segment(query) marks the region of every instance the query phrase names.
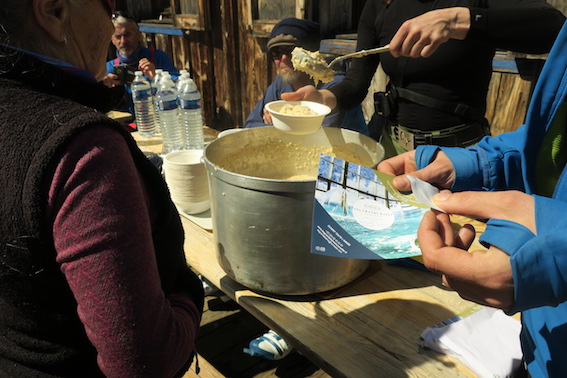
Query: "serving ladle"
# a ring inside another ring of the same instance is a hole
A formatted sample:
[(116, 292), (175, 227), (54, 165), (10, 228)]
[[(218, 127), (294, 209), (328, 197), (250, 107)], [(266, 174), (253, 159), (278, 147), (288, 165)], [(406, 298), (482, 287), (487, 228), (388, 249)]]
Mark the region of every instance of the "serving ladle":
[(389, 51), (389, 45), (386, 46), (364, 50), (362, 50), (340, 56), (327, 63), (319, 51), (315, 52), (311, 52), (300, 47), (293, 48), (291, 60), (295, 69), (302, 71), (308, 74), (316, 81), (320, 81), (324, 83), (332, 81), (334, 77), (334, 72), (331, 67), (338, 62), (346, 59), (363, 57), (369, 55)]
[(329, 62), (327, 66), (330, 68), (335, 64), (340, 61), (345, 60), (351, 58), (358, 58), (363, 57), (369, 55), (381, 53), (389, 51), (389, 45), (384, 45), (386, 46), (381, 47), (364, 50), (357, 51), (353, 53), (346, 54), (338, 57)]

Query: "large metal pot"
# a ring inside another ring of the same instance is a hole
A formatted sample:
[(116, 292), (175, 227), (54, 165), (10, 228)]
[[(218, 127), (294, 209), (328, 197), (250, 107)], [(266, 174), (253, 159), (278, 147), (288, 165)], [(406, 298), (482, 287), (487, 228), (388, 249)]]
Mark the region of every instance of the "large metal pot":
[[(335, 289), (348, 283), (360, 276), (368, 268), (368, 261), (324, 256), (310, 253), (310, 245), (315, 182), (320, 152), (351, 160), (355, 157), (362, 164), (370, 166), (380, 161), (384, 157), (383, 147), (370, 138), (353, 131), (335, 128), (323, 128), (314, 134), (301, 136), (284, 134), (272, 127), (245, 130), (217, 139), (207, 146), (204, 153), (204, 161), (208, 171), (214, 236), (218, 260), (227, 275), (239, 283), (255, 290), (274, 294), (297, 295), (310, 294)], [(299, 175), (310, 175), (298, 180), (284, 179)]]

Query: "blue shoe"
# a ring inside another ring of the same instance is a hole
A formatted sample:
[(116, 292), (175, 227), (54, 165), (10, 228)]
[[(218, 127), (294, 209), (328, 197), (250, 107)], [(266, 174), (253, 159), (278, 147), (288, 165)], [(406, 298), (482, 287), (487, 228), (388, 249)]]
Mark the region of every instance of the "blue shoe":
[(272, 330), (259, 337), (251, 341), (248, 348), (243, 349), (244, 352), (252, 356), (263, 358), (269, 360), (279, 360), (287, 356), (293, 348), (287, 344), (285, 340)]

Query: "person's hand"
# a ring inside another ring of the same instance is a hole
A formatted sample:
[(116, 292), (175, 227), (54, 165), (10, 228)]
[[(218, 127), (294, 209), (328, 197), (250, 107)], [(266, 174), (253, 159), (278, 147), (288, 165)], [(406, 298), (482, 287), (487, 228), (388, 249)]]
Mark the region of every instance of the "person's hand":
[(138, 67), (141, 72), (152, 81), (155, 77), (155, 74), (156, 66), (150, 61), (146, 58), (142, 58), (139, 62)]
[[(514, 305), (514, 285), (509, 254), (494, 246), (490, 246), (488, 250), (477, 250), (467, 253), (466, 248), (475, 236), (469, 225), (461, 230), (458, 236), (453, 236), (449, 216), (442, 212), (430, 211), (424, 216), (418, 231), (418, 238), (425, 265), (431, 270), (442, 274), (443, 283), (458, 292), (461, 297), (481, 304), (508, 310)], [(470, 192), (452, 193), (448, 191), (443, 191), (432, 198), (438, 206), (449, 213), (481, 218), (496, 218), (515, 222), (523, 225), (535, 233), (535, 213), (533, 196), (517, 191), (483, 192)]]
[(282, 93), (281, 98), (286, 101), (299, 101), (304, 100), (318, 102), (326, 105), (333, 109), (336, 107), (337, 100), (333, 93), (328, 90), (324, 89), (320, 90), (316, 89), (313, 85), (307, 85), (300, 88), (294, 92)]
[(463, 40), (467, 35), (470, 28), (470, 9), (463, 7), (453, 7), (430, 11), (412, 19), (405, 21), (395, 34), (390, 43), (390, 53), (395, 57), (405, 56), (414, 58), (421, 57), (429, 57), (436, 51), (441, 44), (451, 39), (456, 39)]
[(112, 73), (108, 73), (102, 80), (103, 84), (108, 87), (111, 88), (116, 87), (114, 86), (120, 85), (123, 83), (119, 80), (117, 75)]
[(273, 123), (271, 114), (265, 109), (263, 109), (263, 120), (266, 125), (272, 125)]
[(385, 173), (396, 176), (392, 183), (395, 188), (401, 191), (411, 191), (411, 184), (405, 175), (410, 174), (415, 177), (435, 185), (440, 188), (450, 188), (454, 181), (455, 177), (455, 173), (453, 165), (446, 155), (441, 151), (437, 152), (434, 160), (426, 167), (418, 171), (415, 159), (415, 149), (393, 157), (383, 161), (377, 166), (378, 170)]

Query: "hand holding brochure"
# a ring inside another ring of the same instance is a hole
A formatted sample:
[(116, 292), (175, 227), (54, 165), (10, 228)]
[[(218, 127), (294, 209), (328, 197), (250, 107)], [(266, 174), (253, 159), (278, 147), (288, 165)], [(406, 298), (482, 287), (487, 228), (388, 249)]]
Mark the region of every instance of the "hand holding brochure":
[(360, 165), (322, 154), (320, 160), (319, 170), (315, 194), (311, 252), (331, 256), (361, 259), (396, 259), (421, 255), (417, 242), (417, 230), (424, 213), (435, 204), (430, 198), (439, 191), (431, 185), (416, 178), (410, 178), (413, 190), (412, 194), (404, 194), (393, 188), (392, 181), (394, 177)]

